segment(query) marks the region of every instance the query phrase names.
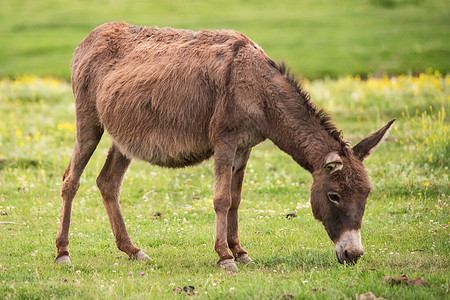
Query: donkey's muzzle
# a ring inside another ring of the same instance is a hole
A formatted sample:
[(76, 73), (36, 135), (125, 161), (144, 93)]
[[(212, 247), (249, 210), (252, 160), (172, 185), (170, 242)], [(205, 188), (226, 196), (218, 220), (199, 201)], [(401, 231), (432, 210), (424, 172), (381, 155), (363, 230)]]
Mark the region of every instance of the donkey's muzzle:
[(352, 265), (356, 264), (358, 259), (364, 254), (364, 251), (358, 250), (345, 250), (344, 249), (343, 254), (338, 254), (337, 250), (336, 253), (336, 255), (339, 262), (339, 263), (343, 264), (345, 263), (351, 265)]
[(342, 264), (346, 263), (351, 265), (355, 264), (360, 257), (364, 254), (364, 249), (361, 243), (361, 237), (360, 230), (350, 230), (344, 232), (340, 237), (336, 244), (335, 250), (338, 261)]

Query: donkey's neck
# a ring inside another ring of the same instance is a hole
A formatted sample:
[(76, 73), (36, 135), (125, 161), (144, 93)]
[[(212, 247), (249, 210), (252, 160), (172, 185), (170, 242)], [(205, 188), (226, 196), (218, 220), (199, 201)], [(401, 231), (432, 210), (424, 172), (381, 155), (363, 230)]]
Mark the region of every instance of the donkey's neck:
[(273, 141), (280, 149), (287, 153), (299, 164), (311, 173), (318, 169), (323, 167), (324, 159), (327, 154), (334, 151), (340, 152), (342, 148), (342, 142), (338, 136), (339, 134), (329, 118), (322, 112), (318, 111), (308, 98), (307, 94), (298, 89), (293, 88), (293, 93), (279, 93), (283, 96), (277, 97), (274, 102), (274, 107), (270, 108), (271, 114), (269, 139)]

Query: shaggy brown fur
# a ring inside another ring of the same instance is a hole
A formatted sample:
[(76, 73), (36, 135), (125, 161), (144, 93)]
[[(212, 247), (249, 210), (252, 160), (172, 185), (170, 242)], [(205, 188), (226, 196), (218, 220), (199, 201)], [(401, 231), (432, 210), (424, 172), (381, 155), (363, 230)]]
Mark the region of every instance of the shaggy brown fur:
[[(132, 158), (136, 158), (164, 167), (181, 167), (197, 164), (214, 155), (215, 169), (214, 208), (216, 212), (216, 239), (215, 248), (219, 256), (219, 263), (227, 261), (226, 268), (235, 268), (229, 259), (250, 261), (246, 251), (241, 247), (238, 236), (238, 210), (245, 167), (252, 147), (268, 138), (282, 150), (291, 155), (296, 162), (312, 173), (314, 180), (311, 197), (314, 216), (323, 222), (332, 240), (336, 240), (344, 229), (360, 227), (366, 198), (370, 188), (368, 177), (361, 161), (374, 146), (378, 145), (388, 126), (369, 142), (361, 142), (357, 154), (342, 140), (340, 131), (333, 125), (329, 116), (322, 111), (317, 110), (299, 84), (283, 65), (278, 65), (267, 56), (259, 46), (242, 34), (228, 30), (213, 31), (203, 30), (197, 32), (167, 28), (133, 26), (123, 23), (107, 23), (93, 30), (80, 44), (75, 51), (72, 64), (72, 83), (76, 107), (76, 141), (73, 154), (64, 176), (64, 182), (61, 193), (63, 200), (61, 226), (56, 240), (57, 258), (68, 256), (68, 235), (72, 201), (78, 188), (81, 174), (106, 129), (113, 141), (104, 167), (97, 180), (116, 240), (118, 248), (134, 258), (141, 250), (133, 245), (127, 233), (118, 202), (122, 179)], [(332, 174), (324, 166), (325, 156), (336, 151), (342, 159), (343, 168)], [(338, 207), (326, 200), (329, 189), (340, 193), (342, 200)]]

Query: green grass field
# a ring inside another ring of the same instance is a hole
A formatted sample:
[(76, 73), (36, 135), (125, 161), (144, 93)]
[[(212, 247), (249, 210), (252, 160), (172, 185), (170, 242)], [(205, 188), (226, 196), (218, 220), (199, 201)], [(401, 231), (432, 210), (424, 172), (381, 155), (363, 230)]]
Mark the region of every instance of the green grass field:
[[(340, 266), (334, 255), (334, 246), (320, 223), (313, 219), (308, 199), (311, 176), (268, 141), (254, 148), (247, 170), (240, 213), (241, 241), (257, 264), (240, 267), (240, 272), (228, 273), (215, 267), (217, 256), (214, 250), (214, 212), (212, 206), (213, 171), (211, 161), (197, 167), (175, 170), (158, 168), (142, 162), (134, 161), (124, 180), (121, 202), (129, 233), (136, 244), (152, 257), (152, 262), (129, 261), (126, 255), (117, 250), (95, 181), (105, 159), (110, 138), (105, 136), (82, 176), (80, 189), (74, 203), (70, 242), (72, 266), (54, 265), (55, 248), (54, 241), (58, 228), (61, 200), (59, 194), (62, 173), (68, 162), (74, 140), (74, 108), (70, 87), (66, 82), (47, 78), (26, 77), (0, 81), (0, 296), (7, 299), (96, 298), (184, 298), (187, 293), (174, 291), (178, 287), (195, 286), (194, 294), (201, 298), (270, 299), (342, 299), (369, 292), (387, 299), (447, 299), (449, 290), (449, 163), (450, 151), (448, 142), (450, 97), (450, 78), (431, 71), (418, 77), (407, 76), (376, 78), (362, 81), (357, 77), (347, 77), (336, 80), (318, 80), (304, 83), (319, 106), (327, 106), (347, 139), (356, 142), (394, 117), (398, 120), (388, 139), (366, 162), (374, 188), (373, 194), (369, 198), (363, 223), (362, 240), (366, 252), (355, 267)], [(382, 283), (383, 276), (399, 276), (405, 274), (410, 278), (423, 277), (430, 286), (405, 286)], [(286, 214), (296, 212), (298, 218), (286, 219)], [(159, 218), (151, 218), (157, 212), (163, 215)]]
[(356, 0), (334, 1), (330, 0), (274, 1), (215, 0), (211, 1), (190, 0), (146, 1), (102, 0), (98, 1), (24, 0), (2, 0), (0, 12), (0, 77), (28, 74), (39, 75), (50, 75), (68, 79), (70, 75), (69, 65), (74, 48), (92, 29), (103, 23), (113, 21), (125, 21), (132, 24), (151, 26), (167, 26), (197, 30), (202, 28), (215, 29), (229, 28), (243, 32), (265, 49), (272, 58), (285, 61), (299, 74), (311, 79), (327, 76), (336, 77), (349, 74), (371, 74), (380, 75), (384, 72), (395, 74), (415, 73), (431, 67), (445, 74), (450, 71), (450, 20), (449, 16), (450, 2), (443, 0)]
[[(222, 0), (206, 1), (194, 0), (144, 1), (104, 0), (98, 1), (2, 0), (0, 6), (0, 299), (124, 299), (185, 298), (189, 294), (201, 298), (225, 299), (354, 299), (367, 292), (388, 299), (448, 299), (450, 284), (449, 186), (450, 148), (449, 143), (450, 71), (450, 2), (442, 0), (322, 0), (288, 1)], [(105, 135), (82, 176), (80, 188), (74, 202), (70, 235), (71, 266), (54, 265), (56, 250), (54, 243), (59, 224), (61, 176), (70, 158), (75, 136), (75, 113), (70, 83), (70, 61), (74, 48), (94, 27), (109, 21), (123, 21), (138, 25), (185, 28), (196, 30), (230, 28), (244, 33), (260, 45), (275, 61), (283, 60), (305, 79), (305, 86), (318, 106), (327, 108), (347, 140), (354, 144), (395, 117), (397, 121), (387, 140), (366, 162), (374, 189), (369, 199), (363, 221), (362, 238), (365, 254), (354, 268), (340, 265), (335, 258), (334, 247), (321, 224), (313, 218), (309, 202), (310, 175), (268, 140), (254, 148), (247, 168), (240, 211), (240, 235), (242, 243), (256, 263), (240, 267), (240, 272), (227, 272), (216, 268), (217, 255), (214, 250), (213, 163), (209, 161), (197, 167), (173, 170), (155, 167), (135, 160), (125, 177), (121, 195), (121, 205), (131, 239), (153, 259), (149, 262), (131, 261), (117, 249), (95, 180), (106, 158), (110, 138)], [(426, 286), (391, 285), (382, 281), (384, 276), (423, 277), (430, 284)], [(194, 286), (194, 292), (181, 291), (184, 286)], [(294, 212), (298, 218), (287, 219), (286, 214)]]

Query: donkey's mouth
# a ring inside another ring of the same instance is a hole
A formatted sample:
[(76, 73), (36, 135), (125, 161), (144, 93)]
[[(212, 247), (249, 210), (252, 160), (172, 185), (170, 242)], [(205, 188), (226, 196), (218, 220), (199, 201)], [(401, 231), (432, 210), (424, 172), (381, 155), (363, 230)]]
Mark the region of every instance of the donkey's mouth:
[(340, 264), (344, 264), (345, 263), (348, 265), (352, 266), (356, 264), (358, 260), (362, 255), (361, 256), (357, 256), (351, 257), (351, 258), (345, 255), (345, 252), (343, 258), (342, 255), (338, 255), (340, 254), (336, 251), (335, 251), (337, 259)]

